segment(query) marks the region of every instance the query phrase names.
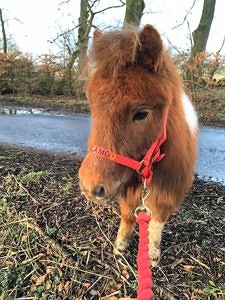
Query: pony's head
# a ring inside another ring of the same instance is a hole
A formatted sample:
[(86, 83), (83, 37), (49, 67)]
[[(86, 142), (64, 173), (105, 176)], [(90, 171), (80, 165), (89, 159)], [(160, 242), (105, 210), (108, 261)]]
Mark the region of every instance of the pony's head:
[[(102, 33), (98, 30), (94, 33), (91, 59), (94, 65), (94, 71), (86, 86), (86, 93), (90, 106), (92, 118), (92, 125), (88, 143), (90, 147), (100, 146), (112, 151), (137, 160), (141, 160), (152, 143), (159, 135), (162, 129), (164, 111), (169, 105), (172, 93), (171, 77), (173, 77), (174, 69), (165, 51), (159, 34), (153, 26), (147, 25), (139, 32), (132, 29)], [(137, 174), (134, 170), (124, 167), (97, 155), (92, 152), (88, 152), (79, 170), (80, 184), (82, 190), (88, 199), (95, 200), (111, 199), (120, 193), (125, 193), (128, 186), (138, 184)]]

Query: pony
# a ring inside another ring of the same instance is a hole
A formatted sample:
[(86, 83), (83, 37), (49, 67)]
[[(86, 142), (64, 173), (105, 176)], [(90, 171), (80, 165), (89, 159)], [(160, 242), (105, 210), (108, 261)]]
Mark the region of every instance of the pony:
[[(196, 113), (191, 101), (184, 91), (183, 83), (178, 74), (174, 62), (164, 47), (159, 32), (151, 25), (146, 25), (140, 30), (133, 28), (104, 32), (96, 30), (93, 36), (93, 43), (90, 58), (93, 70), (86, 83), (85, 92), (90, 105), (92, 124), (88, 141), (89, 150), (97, 146), (109, 149), (109, 153), (117, 153), (140, 162), (149, 148), (160, 135), (164, 122), (167, 138), (160, 148), (166, 156), (152, 166), (153, 175), (150, 185), (150, 193), (146, 198), (145, 203), (152, 213), (152, 219), (149, 226), (150, 259), (153, 266), (157, 266), (160, 258), (160, 245), (163, 228), (167, 220), (179, 207), (192, 184), (197, 151), (198, 121)], [(118, 164), (102, 155), (96, 155), (96, 151), (88, 151), (79, 170), (80, 189), (87, 199), (103, 204), (107, 202), (118, 201), (120, 209), (121, 220), (115, 243), (114, 254), (124, 253), (128, 247), (135, 222), (134, 211), (139, 205), (142, 186), (138, 172), (126, 166)], [(165, 112), (167, 112), (165, 121)]]

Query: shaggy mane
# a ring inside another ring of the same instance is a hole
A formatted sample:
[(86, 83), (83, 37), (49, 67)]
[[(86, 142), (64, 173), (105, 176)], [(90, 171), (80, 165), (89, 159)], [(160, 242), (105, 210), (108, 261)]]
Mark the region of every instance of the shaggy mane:
[(137, 50), (140, 46), (139, 38), (138, 33), (133, 27), (123, 30), (119, 30), (107, 32), (103, 34), (99, 32), (95, 33), (92, 49), (90, 57), (90, 61), (94, 63), (94, 67), (104, 76), (113, 76), (117, 74), (123, 67), (130, 64), (135, 63), (137, 54)]

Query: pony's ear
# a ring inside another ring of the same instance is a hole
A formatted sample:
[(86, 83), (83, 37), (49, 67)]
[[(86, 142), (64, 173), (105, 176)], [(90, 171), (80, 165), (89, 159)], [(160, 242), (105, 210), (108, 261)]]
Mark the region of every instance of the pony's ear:
[(151, 71), (157, 72), (161, 64), (162, 59), (162, 55), (163, 45), (160, 35), (156, 29), (151, 25), (145, 25), (143, 29), (139, 32), (139, 36), (140, 48), (138, 49), (137, 62), (140, 65), (150, 70)]
[(97, 40), (98, 42), (98, 39), (102, 36), (102, 32), (98, 29), (96, 29), (93, 34), (93, 42), (94, 44)]

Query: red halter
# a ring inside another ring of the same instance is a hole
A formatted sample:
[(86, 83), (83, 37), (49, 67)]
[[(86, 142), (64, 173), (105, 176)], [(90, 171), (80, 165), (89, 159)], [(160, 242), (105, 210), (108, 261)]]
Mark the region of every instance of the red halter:
[(100, 156), (119, 164), (120, 164), (133, 169), (140, 173), (142, 178), (142, 182), (146, 181), (146, 184), (149, 184), (152, 178), (153, 174), (153, 170), (152, 168), (153, 164), (161, 160), (166, 154), (160, 152), (160, 147), (165, 141), (167, 137), (166, 132), (166, 128), (168, 112), (169, 106), (167, 106), (164, 111), (164, 115), (161, 135), (155, 140), (148, 150), (144, 157), (142, 161), (138, 161), (124, 156), (113, 152), (102, 147), (96, 146), (89, 146), (89, 150), (99, 155)]

